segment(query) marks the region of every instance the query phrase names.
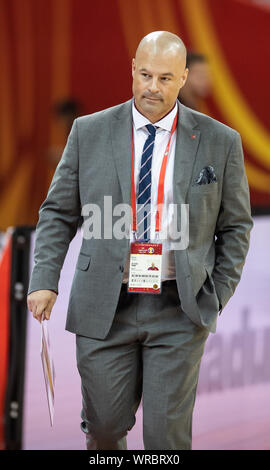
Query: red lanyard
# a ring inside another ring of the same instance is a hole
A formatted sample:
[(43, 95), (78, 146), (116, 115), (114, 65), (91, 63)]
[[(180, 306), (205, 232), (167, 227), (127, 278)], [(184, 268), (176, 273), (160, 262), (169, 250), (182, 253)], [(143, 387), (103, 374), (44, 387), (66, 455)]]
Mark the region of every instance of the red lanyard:
[[(162, 215), (164, 195), (164, 185), (166, 169), (169, 151), (170, 149), (171, 139), (177, 125), (178, 111), (173, 122), (172, 128), (170, 133), (170, 137), (164, 154), (160, 172), (158, 186), (157, 207), (156, 220), (156, 224), (155, 231), (160, 233), (161, 229)], [(132, 167), (131, 190), (131, 197), (132, 219), (132, 231), (135, 232), (137, 231), (137, 222), (136, 199), (135, 188), (134, 165), (134, 154), (135, 156), (134, 147), (134, 136), (132, 136)]]

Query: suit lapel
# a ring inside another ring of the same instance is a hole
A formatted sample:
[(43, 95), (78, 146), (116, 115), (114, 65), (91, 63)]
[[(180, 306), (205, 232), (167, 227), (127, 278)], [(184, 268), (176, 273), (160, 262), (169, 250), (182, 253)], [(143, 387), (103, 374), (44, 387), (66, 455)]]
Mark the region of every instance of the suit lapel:
[(120, 187), (122, 192), (123, 202), (130, 205), (131, 181), (132, 151), (132, 99), (122, 105), (116, 112), (111, 122), (111, 134), (113, 155), (118, 175)]
[[(174, 169), (174, 187), (175, 203), (185, 203), (187, 191), (189, 187), (193, 168), (195, 161), (200, 138), (200, 131), (196, 120), (192, 112), (187, 108), (179, 103), (179, 117), (178, 121)], [(111, 123), (111, 133), (113, 156), (115, 162), (124, 203), (130, 204), (131, 178), (132, 152), (132, 100), (129, 100), (118, 109), (113, 116)]]
[(193, 168), (195, 161), (200, 138), (200, 133), (197, 122), (194, 117), (192, 111), (179, 103), (179, 116), (177, 129), (177, 133), (174, 168), (174, 193), (175, 203), (185, 203), (187, 193), (190, 183)]

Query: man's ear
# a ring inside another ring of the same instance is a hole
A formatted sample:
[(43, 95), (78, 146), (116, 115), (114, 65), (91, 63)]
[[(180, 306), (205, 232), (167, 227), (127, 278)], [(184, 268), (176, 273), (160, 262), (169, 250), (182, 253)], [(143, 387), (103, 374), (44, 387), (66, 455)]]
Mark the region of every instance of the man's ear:
[(136, 62), (134, 57), (132, 60), (132, 76), (134, 76), (134, 74), (136, 67)]
[(184, 72), (181, 78), (181, 86), (182, 88), (185, 84), (186, 83), (189, 71), (189, 70), (187, 67), (184, 71)]

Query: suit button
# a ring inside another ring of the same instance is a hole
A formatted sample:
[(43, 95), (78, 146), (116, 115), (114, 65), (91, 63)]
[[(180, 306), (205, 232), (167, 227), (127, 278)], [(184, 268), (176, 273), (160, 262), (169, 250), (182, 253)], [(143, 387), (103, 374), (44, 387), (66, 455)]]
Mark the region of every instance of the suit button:
[(124, 272), (124, 266), (122, 265), (120, 265), (119, 268), (121, 272)]

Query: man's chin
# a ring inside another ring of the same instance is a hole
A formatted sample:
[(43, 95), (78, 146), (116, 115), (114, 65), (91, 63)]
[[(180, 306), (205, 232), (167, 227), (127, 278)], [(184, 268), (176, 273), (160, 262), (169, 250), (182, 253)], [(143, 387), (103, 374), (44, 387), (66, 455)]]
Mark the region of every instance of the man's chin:
[(152, 112), (159, 113), (161, 110), (160, 101), (156, 101), (148, 99), (144, 99), (143, 103), (142, 104), (141, 108), (147, 112), (148, 110), (148, 112), (152, 110), (154, 111)]
[(144, 96), (143, 101), (145, 106), (156, 106), (154, 107), (160, 106), (161, 102), (161, 100), (157, 99), (153, 99), (145, 97)]
[(144, 98), (140, 101), (139, 106), (137, 104), (136, 106), (139, 112), (153, 122), (153, 120), (158, 120), (158, 117), (162, 114), (160, 105), (160, 101), (158, 101), (154, 102)]

